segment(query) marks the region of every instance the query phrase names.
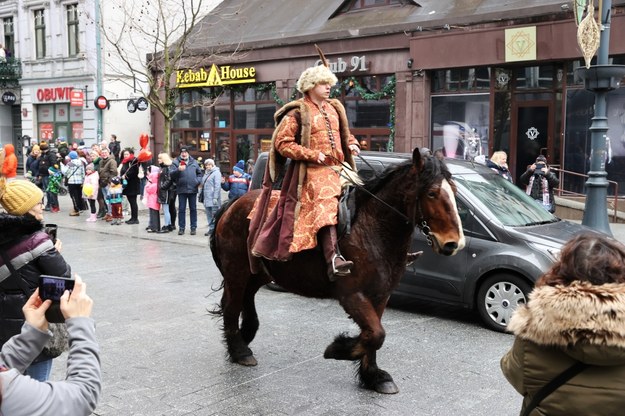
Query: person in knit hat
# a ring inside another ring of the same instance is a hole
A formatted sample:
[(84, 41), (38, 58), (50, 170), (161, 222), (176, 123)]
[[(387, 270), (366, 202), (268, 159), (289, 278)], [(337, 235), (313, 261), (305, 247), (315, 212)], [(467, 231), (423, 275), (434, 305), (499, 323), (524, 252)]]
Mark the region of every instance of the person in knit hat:
[(229, 201), (238, 198), (246, 193), (249, 189), (251, 181), (251, 176), (244, 172), (245, 164), (244, 160), (239, 160), (233, 168), (233, 174), (226, 179), (222, 177), (222, 190), (229, 191), (228, 195)]
[(9, 180), (15, 179), (17, 172), (18, 162), (17, 157), (15, 154), (15, 149), (13, 144), (5, 144), (4, 147), (5, 158), (2, 167), (2, 172), (3, 176)]
[[(44, 230), (43, 219), (43, 191), (30, 181), (22, 179), (8, 180), (4, 177), (0, 177), (0, 204), (6, 212), (0, 214), (0, 279), (2, 283), (0, 287), (0, 346), (4, 345), (12, 336), (19, 334), (24, 323), (22, 308), (26, 302), (38, 286), (40, 274), (71, 277), (71, 268), (60, 253), (62, 246), (60, 239), (53, 240)], [(46, 381), (50, 374), (53, 358), (42, 352), (24, 372), (39, 381)], [(5, 261), (9, 261), (11, 266), (7, 267)]]
[(41, 152), (39, 159), (39, 174), (37, 178), (38, 182), (40, 182), (42, 188), (46, 194), (46, 202), (44, 210), (48, 211), (52, 211), (52, 204), (54, 197), (51, 193), (47, 191), (50, 179), (49, 168), (58, 162), (57, 153), (51, 148), (47, 142), (43, 141), (39, 145)]
[[(319, 244), (328, 265), (328, 279), (335, 282), (336, 277), (349, 275), (353, 263), (342, 257), (338, 250), (337, 231), (339, 198), (341, 193), (341, 172), (346, 164), (355, 170), (354, 156), (360, 152), (359, 143), (349, 130), (349, 124), (344, 106), (338, 100), (330, 98), (331, 88), (338, 82), (337, 78), (327, 66), (321, 65), (308, 68), (302, 73), (296, 84), (297, 89), (304, 94), (303, 98), (290, 102), (277, 111), (274, 116), (277, 126), (273, 134), (268, 163), (269, 182), (274, 182), (280, 177), (280, 173), (286, 171), (285, 160), (289, 157), (295, 166), (288, 170), (281, 189), (287, 194), (292, 189), (294, 194), (282, 199), (275, 212), (284, 212), (284, 218), (291, 217), (294, 221), (284, 222), (285, 232), (275, 236), (262, 232), (272, 226), (267, 222), (269, 205), (264, 203), (270, 198), (272, 184), (265, 185), (256, 206), (268, 208), (256, 210), (251, 221), (249, 240), (252, 254), (258, 257), (287, 260), (295, 253), (315, 248)], [(271, 239), (284, 237), (287, 233), (293, 237), (287, 249), (278, 251), (273, 248), (283, 246), (275, 243)], [(289, 208), (288, 201), (298, 200), (297, 209)]]

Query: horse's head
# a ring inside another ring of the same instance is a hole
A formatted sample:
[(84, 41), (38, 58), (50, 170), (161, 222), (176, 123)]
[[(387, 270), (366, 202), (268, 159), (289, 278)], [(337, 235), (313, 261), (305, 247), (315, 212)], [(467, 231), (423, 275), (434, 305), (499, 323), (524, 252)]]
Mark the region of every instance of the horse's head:
[(422, 157), (417, 148), (413, 152), (413, 163), (418, 173), (420, 185), (417, 197), (417, 210), (415, 217), (416, 223), (428, 240), (435, 252), (445, 255), (454, 255), (465, 246), (465, 240), (461, 222), (458, 212), (455, 197), (456, 190), (455, 185), (451, 178), (451, 174), (442, 160), (431, 156)]

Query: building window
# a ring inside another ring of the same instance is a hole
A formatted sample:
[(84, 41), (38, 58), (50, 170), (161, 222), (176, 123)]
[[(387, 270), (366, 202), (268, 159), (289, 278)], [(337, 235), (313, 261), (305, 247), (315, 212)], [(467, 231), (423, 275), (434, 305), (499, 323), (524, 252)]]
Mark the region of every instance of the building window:
[(8, 58), (14, 56), (14, 40), (15, 36), (14, 27), (14, 22), (13, 17), (7, 17), (3, 18), (4, 40), (4, 48), (6, 52), (6, 57)]
[(78, 4), (71, 4), (66, 6), (67, 13), (68, 45), (68, 56), (76, 56), (80, 52), (79, 43), (79, 32), (78, 9)]
[(36, 58), (44, 58), (46, 55), (46, 42), (45, 44), (46, 31), (44, 15), (44, 9), (34, 10), (35, 36)]
[(434, 71), (432, 79), (432, 88), (433, 92), (471, 92), (490, 89), (490, 68), (486, 67), (478, 67), (474, 68), (458, 68)]

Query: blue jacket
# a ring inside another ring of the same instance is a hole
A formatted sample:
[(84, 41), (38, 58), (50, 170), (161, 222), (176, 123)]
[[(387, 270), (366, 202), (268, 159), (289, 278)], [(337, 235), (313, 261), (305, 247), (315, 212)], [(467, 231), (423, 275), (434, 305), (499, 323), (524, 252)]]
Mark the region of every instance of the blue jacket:
[(243, 195), (248, 191), (251, 180), (251, 176), (245, 173), (243, 173), (241, 177), (236, 177), (234, 174), (229, 176), (227, 180), (221, 186), (224, 191), (229, 191), (228, 198), (231, 200), (239, 197)]
[(179, 167), (182, 161), (180, 156), (173, 160), (169, 170), (171, 175), (172, 180), (176, 185), (176, 190), (177, 194), (197, 194), (203, 173), (196, 160), (190, 156), (188, 158), (185, 162), (186, 164), (186, 169), (180, 172)]

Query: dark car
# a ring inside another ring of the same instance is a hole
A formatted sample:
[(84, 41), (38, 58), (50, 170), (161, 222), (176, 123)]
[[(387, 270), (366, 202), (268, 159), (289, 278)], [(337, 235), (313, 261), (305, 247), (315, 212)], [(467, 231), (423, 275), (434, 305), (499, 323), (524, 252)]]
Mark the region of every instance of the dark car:
[[(445, 159), (457, 187), (457, 206), (463, 225), (466, 242), (465, 248), (453, 257), (446, 257), (436, 254), (428, 246), (425, 238), (416, 228), (413, 234), (412, 251), (422, 250), (424, 255), (407, 267), (406, 272), (394, 294), (464, 307), (478, 311), (486, 326), (497, 331), (504, 331), (514, 309), (520, 304), (525, 303), (534, 283), (555, 261), (563, 244), (579, 232), (595, 232), (581, 225), (560, 219), (545, 210), (519, 188), (483, 165), (465, 160)], [(361, 157), (356, 157), (359, 175), (365, 180), (380, 173), (388, 166), (409, 160), (411, 154), (397, 153), (361, 152)], [(258, 158), (252, 181), (252, 188), (260, 188), (267, 157), (266, 152)]]

